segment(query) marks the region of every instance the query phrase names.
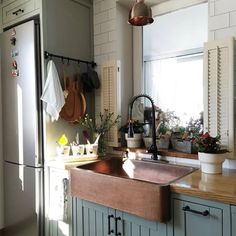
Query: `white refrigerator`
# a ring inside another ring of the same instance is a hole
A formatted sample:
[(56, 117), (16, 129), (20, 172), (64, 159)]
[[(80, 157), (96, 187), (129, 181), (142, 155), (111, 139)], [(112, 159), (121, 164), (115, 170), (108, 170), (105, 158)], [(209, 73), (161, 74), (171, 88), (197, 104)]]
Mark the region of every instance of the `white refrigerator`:
[(1, 64), (2, 92), (3, 140), (4, 176), (4, 180), (5, 226), (7, 231), (6, 235), (17, 236), (44, 236), (44, 196), (43, 142), (43, 132), (42, 105), (40, 101), (41, 87), (40, 43), (39, 24), (36, 20), (32, 20), (7, 30), (1, 34)]

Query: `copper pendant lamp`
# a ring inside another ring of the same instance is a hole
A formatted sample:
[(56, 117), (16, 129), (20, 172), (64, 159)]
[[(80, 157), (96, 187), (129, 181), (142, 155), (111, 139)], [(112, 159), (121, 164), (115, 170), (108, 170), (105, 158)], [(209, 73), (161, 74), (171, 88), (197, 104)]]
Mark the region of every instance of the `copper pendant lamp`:
[(136, 2), (133, 6), (129, 13), (129, 18), (128, 23), (135, 26), (142, 26), (153, 23), (154, 19), (152, 17), (152, 13), (151, 8), (144, 3), (144, 0), (136, 0)]

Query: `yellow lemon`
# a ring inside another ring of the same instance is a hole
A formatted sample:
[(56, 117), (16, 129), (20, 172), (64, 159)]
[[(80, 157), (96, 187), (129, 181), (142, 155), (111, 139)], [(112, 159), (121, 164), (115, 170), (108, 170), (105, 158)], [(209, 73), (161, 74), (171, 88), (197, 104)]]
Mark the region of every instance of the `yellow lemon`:
[(65, 145), (68, 143), (68, 140), (66, 136), (65, 135), (64, 133), (59, 139), (58, 144), (59, 142), (59, 144), (64, 146)]

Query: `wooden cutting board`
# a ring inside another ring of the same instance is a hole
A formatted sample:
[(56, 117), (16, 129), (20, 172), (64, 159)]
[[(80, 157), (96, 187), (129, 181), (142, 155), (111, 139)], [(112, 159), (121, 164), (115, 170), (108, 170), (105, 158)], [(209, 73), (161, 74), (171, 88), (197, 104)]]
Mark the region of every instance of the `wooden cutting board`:
[(68, 94), (65, 100), (65, 104), (62, 109), (60, 113), (60, 117), (69, 122), (77, 122), (81, 119), (80, 118), (84, 116), (86, 109), (86, 101), (83, 93), (83, 89), (82, 84), (80, 80), (79, 74), (76, 74), (75, 79), (72, 81), (67, 77), (64, 78), (65, 84), (65, 91), (66, 89)]

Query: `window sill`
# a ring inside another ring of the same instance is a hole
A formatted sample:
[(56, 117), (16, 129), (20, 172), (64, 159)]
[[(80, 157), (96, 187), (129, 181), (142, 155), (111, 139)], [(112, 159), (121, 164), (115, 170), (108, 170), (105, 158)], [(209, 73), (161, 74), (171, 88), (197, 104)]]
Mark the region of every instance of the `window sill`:
[[(171, 149), (159, 149), (158, 152), (159, 155), (163, 156), (167, 156), (181, 158), (191, 159), (198, 160), (198, 154), (185, 153), (176, 151)], [(118, 148), (114, 148), (114, 150), (119, 151), (126, 151), (128, 148), (131, 152), (140, 153), (147, 153), (147, 152), (146, 148), (134, 148), (120, 147), (116, 147)]]

